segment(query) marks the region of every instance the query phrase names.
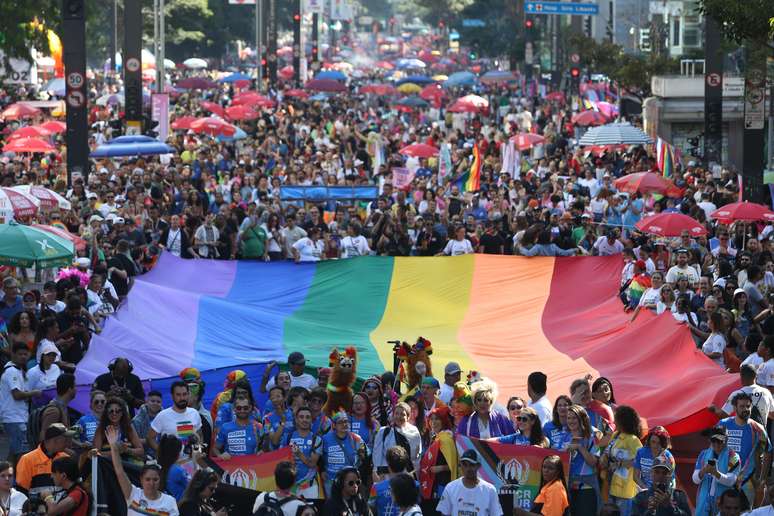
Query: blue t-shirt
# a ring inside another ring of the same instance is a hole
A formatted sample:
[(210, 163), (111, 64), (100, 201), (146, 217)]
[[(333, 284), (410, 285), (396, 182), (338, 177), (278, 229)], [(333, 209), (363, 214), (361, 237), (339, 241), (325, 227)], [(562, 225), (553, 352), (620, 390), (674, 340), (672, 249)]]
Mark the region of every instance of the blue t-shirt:
[(550, 448), (561, 451), (565, 450), (572, 440), (572, 433), (565, 427), (558, 426), (553, 423), (553, 421), (550, 421), (544, 425), (543, 430), (544, 435), (548, 438), (550, 444)]
[(371, 437), (372, 429), (367, 426), (365, 418), (359, 418), (353, 415), (350, 415), (350, 427), (351, 431), (358, 434), (363, 440), (366, 444), (371, 442)]
[[(289, 446), (293, 444), (298, 447), (305, 457), (309, 458), (313, 453), (317, 454), (321, 454), (322, 438), (310, 431), (307, 436), (302, 436), (296, 431), (286, 431), (283, 435), (281, 441), (281, 446)], [(311, 469), (304, 463), (294, 457), (296, 468), (296, 477), (297, 481), (301, 481), (307, 479), (307, 477), (313, 477), (316, 473), (316, 469)]]
[(179, 464), (173, 464), (168, 473), (166, 484), (166, 492), (173, 496), (178, 501), (181, 499), (187, 486), (190, 481), (190, 477), (186, 471)]
[(752, 450), (753, 440), (753, 432), (750, 424), (740, 425), (736, 424), (735, 417), (731, 416), (720, 421), (719, 424), (726, 428), (728, 438), (727, 443), (728, 447), (734, 450), (739, 456), (744, 465)]
[[(275, 432), (278, 428), (281, 422), (281, 417), (273, 410), (265, 413), (263, 420), (263, 431), (265, 435)], [(286, 409), (285, 416), (285, 422), (284, 431), (294, 431), (293, 416), (292, 412), (290, 409)], [(272, 449), (276, 449), (280, 446), (274, 447), (272, 445)]]
[[(644, 446), (637, 451), (634, 460), (633, 467), (640, 471), (640, 477), (645, 484), (650, 488), (652, 487), (652, 475), (653, 453), (649, 446)], [(669, 450), (664, 450), (661, 454), (668, 458), (673, 465), (675, 461)]]
[[(313, 420), (311, 428), (312, 432), (318, 435), (322, 435), (326, 433), (331, 429), (332, 425), (331, 421), (325, 414), (321, 413)], [(291, 426), (291, 430), (293, 429)]]
[(344, 439), (339, 439), (334, 431), (326, 433), (322, 437), (322, 454), (324, 458), (325, 470), (329, 480), (333, 479), (339, 471), (349, 466), (355, 467), (359, 462), (358, 451), (363, 444), (362, 440), (359, 435), (349, 432)]
[[(391, 495), (390, 484), (390, 479), (384, 479), (372, 485), (369, 497), (369, 504), (375, 508), (375, 514), (378, 516), (398, 516), (400, 513), (400, 509), (394, 502)], [(418, 491), (419, 489), (419, 483), (415, 481)], [(421, 502), (418, 498), (417, 503)]]
[(519, 432), (499, 437), (495, 439), (497, 442), (505, 444), (526, 445), (530, 445), (530, 438)]
[(258, 450), (261, 438), (262, 430), (262, 425), (251, 418), (246, 426), (241, 425), (234, 421), (226, 423), (220, 428), (216, 438), (216, 444), (226, 452), (233, 456), (255, 454)]
[(83, 442), (84, 441), (93, 442), (94, 436), (100, 420), (92, 414), (88, 414), (81, 417), (75, 424), (80, 428), (79, 440)]

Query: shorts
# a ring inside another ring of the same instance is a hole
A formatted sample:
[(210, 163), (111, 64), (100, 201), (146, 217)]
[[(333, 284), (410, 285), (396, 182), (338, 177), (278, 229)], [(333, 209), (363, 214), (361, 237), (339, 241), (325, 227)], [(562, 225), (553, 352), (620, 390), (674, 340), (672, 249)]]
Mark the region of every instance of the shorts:
[(9, 455), (19, 455), (29, 451), (29, 446), (27, 436), (27, 424), (25, 421), (20, 423), (3, 423), (4, 430), (8, 437), (9, 441)]

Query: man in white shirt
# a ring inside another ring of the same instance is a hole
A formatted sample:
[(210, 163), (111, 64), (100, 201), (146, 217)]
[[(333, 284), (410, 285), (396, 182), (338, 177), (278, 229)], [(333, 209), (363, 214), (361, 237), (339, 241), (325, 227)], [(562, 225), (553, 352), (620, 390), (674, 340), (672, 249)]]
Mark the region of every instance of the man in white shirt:
[(708, 193), (703, 193), (701, 196), (701, 202), (697, 203), (697, 206), (702, 209), (705, 213), (707, 219), (709, 219), (712, 213), (717, 210), (717, 206), (710, 201), (710, 197)]
[(198, 255), (203, 258), (217, 258), (217, 244), (220, 236), (218, 228), (213, 225), (213, 216), (211, 213), (206, 216), (205, 221), (202, 225), (198, 227), (194, 235), (194, 244), (197, 248)]
[(606, 236), (599, 237), (598, 240), (594, 243), (593, 248), (598, 256), (608, 256), (622, 253), (624, 249), (624, 245), (616, 238), (615, 233), (613, 233), (611, 229)]
[(770, 335), (765, 337), (758, 349), (758, 353), (763, 360), (757, 371), (757, 381), (758, 385), (767, 388), (770, 392), (774, 392), (774, 336)]
[[(293, 352), (288, 355), (288, 363), (291, 380), (291, 388), (296, 387), (302, 387), (306, 389), (310, 392), (318, 386), (317, 379), (311, 375), (304, 372), (306, 361), (305, 356), (300, 352)], [(272, 362), (265, 368), (264, 376), (268, 378), (272, 371), (276, 363)], [(267, 393), (275, 385), (275, 381), (272, 377), (266, 384)]]
[(29, 359), (30, 351), (25, 343), (18, 342), (13, 346), (11, 360), (5, 364), (0, 381), (0, 421), (9, 440), (8, 460), (14, 465), (18, 457), (30, 450), (27, 439), (27, 424), (29, 416), (29, 400), (41, 394), (40, 390), (29, 390), (26, 374), (26, 365)]
[(729, 417), (734, 411), (732, 401), (737, 394), (742, 393), (748, 394), (752, 399), (752, 418), (765, 426), (771, 412), (774, 417), (774, 397), (769, 390), (756, 384), (756, 369), (750, 365), (742, 365), (740, 368), (740, 376), (742, 387), (732, 392), (723, 407), (719, 409), (713, 405), (708, 408), (713, 412), (721, 419)]
[(349, 258), (369, 255), (371, 251), (369, 247), (367, 239), (361, 235), (361, 228), (359, 224), (350, 224), (348, 228), (348, 235), (342, 239), (340, 245), (342, 258)]
[(454, 392), (454, 385), (461, 380), (461, 369), (458, 363), (454, 362), (449, 362), (445, 367), (444, 383), (441, 386), (438, 396), (440, 400), (449, 405)]
[(176, 436), (186, 445), (195, 442), (202, 443), (201, 430), (202, 424), (200, 415), (197, 410), (188, 406), (189, 392), (189, 385), (181, 380), (172, 383), (171, 390), (173, 406), (159, 412), (152, 422), (147, 438), (147, 443), (158, 454), (158, 446), (157, 437), (166, 434)]
[(547, 389), (547, 375), (541, 372), (532, 372), (528, 377), (528, 394), (530, 398), (529, 406), (535, 410), (542, 426), (552, 420), (552, 405), (546, 395)]
[(309, 228), (308, 236), (300, 239), (292, 245), (293, 255), (295, 262), (317, 262), (324, 259), (324, 251), (325, 247), (324, 242), (319, 239), (320, 233), (319, 228), (313, 226)]
[(499, 500), (497, 491), (493, 485), (478, 477), (478, 471), (480, 464), (478, 453), (472, 449), (468, 449), (462, 455), (459, 462), (462, 472), (462, 476), (446, 485), (436, 510), (445, 516), (471, 515), (484, 516), (502, 516), (503, 512)]
[(683, 248), (676, 250), (676, 264), (669, 269), (664, 280), (668, 283), (675, 285), (680, 278), (687, 278), (689, 282), (689, 285), (694, 286), (699, 282), (699, 274), (696, 269), (688, 264), (688, 250)]

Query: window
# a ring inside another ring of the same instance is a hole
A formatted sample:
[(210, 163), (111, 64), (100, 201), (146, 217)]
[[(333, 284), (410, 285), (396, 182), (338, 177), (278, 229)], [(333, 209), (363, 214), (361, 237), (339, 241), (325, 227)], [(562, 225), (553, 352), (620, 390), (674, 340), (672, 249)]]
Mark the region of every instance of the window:
[(674, 17), (672, 24), (672, 46), (680, 46), (680, 17)]
[(699, 16), (683, 16), (683, 34), (682, 38), (684, 47), (699, 47), (701, 44), (702, 34)]

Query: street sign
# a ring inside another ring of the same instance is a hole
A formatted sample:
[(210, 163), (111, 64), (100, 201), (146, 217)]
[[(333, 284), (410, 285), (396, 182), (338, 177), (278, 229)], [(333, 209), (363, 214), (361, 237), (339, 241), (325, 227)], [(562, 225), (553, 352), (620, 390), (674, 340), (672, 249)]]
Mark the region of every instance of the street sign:
[(69, 92), (66, 97), (67, 104), (73, 108), (79, 108), (83, 106), (85, 102), (85, 97), (83, 93), (79, 90), (75, 90)]
[(707, 84), (711, 87), (716, 87), (721, 85), (721, 78), (720, 74), (716, 73), (709, 73), (706, 78)]
[[(0, 52), (0, 76), (6, 84), (33, 84), (37, 83), (37, 66), (33, 66), (32, 63), (24, 59), (11, 58), (7, 59), (3, 52)], [(6, 62), (11, 66), (6, 69)]]
[(599, 14), (599, 5), (592, 3), (556, 2), (543, 2), (527, 1), (525, 4), (525, 13), (530, 14), (559, 15), (568, 15), (595, 16)]
[(580, 58), (579, 54), (575, 53), (570, 56), (571, 62), (576, 64), (580, 62)]
[(70, 88), (74, 89), (78, 89), (82, 87), (84, 83), (84, 76), (80, 73), (76, 72), (72, 72), (67, 75), (67, 84)]
[(140, 68), (140, 63), (139, 59), (135, 58), (131, 58), (127, 60), (126, 65), (127, 70), (131, 72), (135, 72), (139, 70)]
[(462, 22), (462, 26), (467, 28), (474, 27), (485, 27), (485, 24), (486, 25), (484, 21), (480, 19), (463, 19)]

